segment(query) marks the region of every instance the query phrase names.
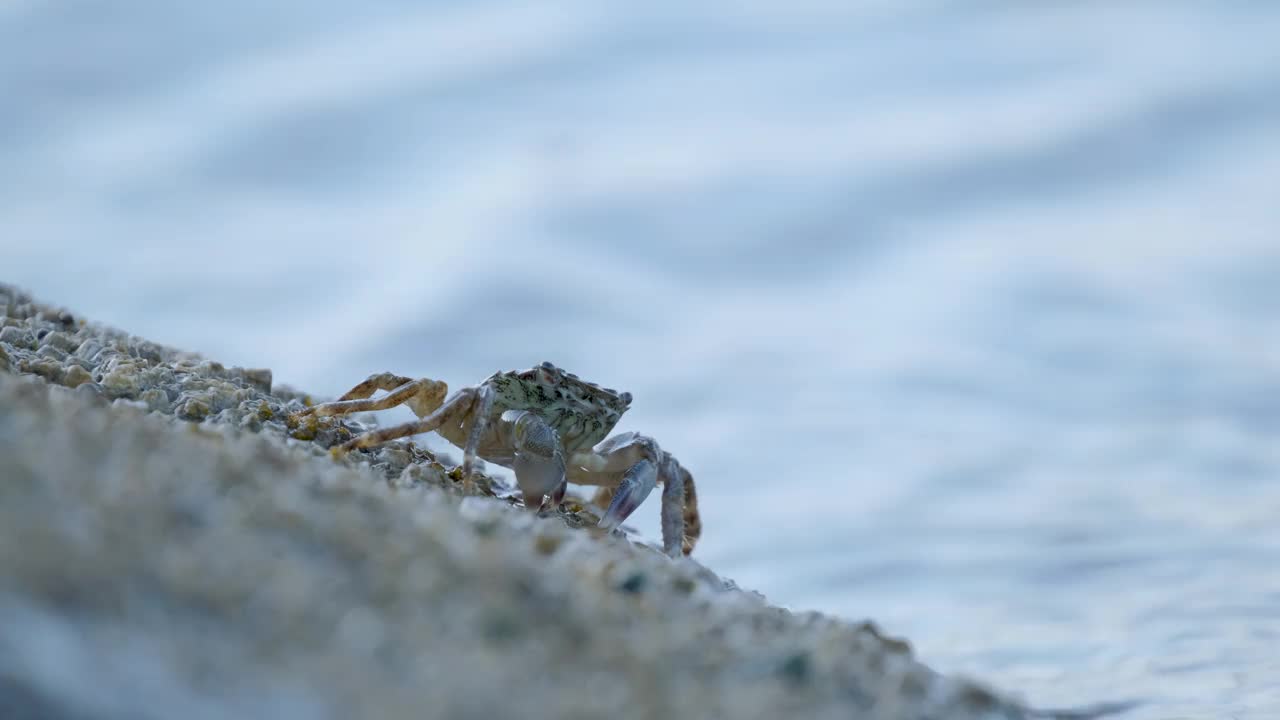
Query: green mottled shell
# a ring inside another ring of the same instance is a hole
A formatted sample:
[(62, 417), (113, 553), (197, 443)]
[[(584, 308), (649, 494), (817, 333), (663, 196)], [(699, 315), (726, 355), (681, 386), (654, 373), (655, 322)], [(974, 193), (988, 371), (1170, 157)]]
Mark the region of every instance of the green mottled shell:
[(585, 381), (549, 363), (543, 363), (533, 369), (495, 373), (483, 382), (495, 390), (493, 416), (497, 417), (507, 410), (523, 410), (536, 413), (557, 431), (566, 450), (570, 452), (594, 446), (608, 435), (628, 408), (632, 398), (630, 393), (620, 392)]

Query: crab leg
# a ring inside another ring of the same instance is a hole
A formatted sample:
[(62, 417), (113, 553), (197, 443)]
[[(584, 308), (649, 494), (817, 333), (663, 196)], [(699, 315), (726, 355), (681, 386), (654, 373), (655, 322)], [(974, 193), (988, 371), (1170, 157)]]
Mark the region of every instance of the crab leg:
[(413, 378), (398, 375), (388, 372), (373, 374), (340, 397), (338, 401), (344, 401), (368, 398), (378, 390), (390, 391), (395, 390), (407, 384), (414, 382)]
[[(658, 477), (657, 466), (646, 458), (637, 462), (626, 471), (605, 514), (600, 521), (599, 526), (611, 530), (617, 527), (639, 507), (656, 486)], [(664, 536), (666, 533), (667, 507), (663, 504)]]
[[(663, 484), (661, 519), (664, 549), (668, 555), (675, 557), (691, 551), (700, 529), (695, 500), (692, 507), (686, 507), (686, 500), (695, 497), (692, 492), (692, 478), (669, 453), (662, 451), (653, 439), (633, 432), (620, 434), (606, 440), (591, 451), (576, 453), (572, 458), (569, 480), (579, 484), (615, 487), (611, 501), (600, 523), (601, 527), (612, 529), (621, 524), (644, 500), (659, 481)], [(687, 524), (694, 534), (686, 535)]]
[(675, 472), (681, 476), (683, 488), (683, 537), (682, 548), (685, 555), (690, 554), (701, 535), (702, 529), (695, 484), (692, 475), (672, 457), (672, 461), (675, 465)]
[[(340, 415), (361, 412), (383, 410), (405, 404), (421, 419), (440, 407), (447, 393), (447, 387), (445, 383), (424, 378), (416, 380), (390, 373), (379, 373), (371, 376), (353, 388), (336, 401), (313, 406), (298, 412), (298, 417), (313, 414), (320, 416)], [(387, 395), (373, 399), (367, 399), (378, 390), (388, 391)]]
[(345, 453), (356, 449), (369, 447), (400, 438), (433, 431), (444, 425), (460, 422), (461, 418), (471, 409), (476, 400), (476, 392), (474, 388), (466, 388), (459, 391), (431, 414), (417, 421), (412, 421), (387, 428), (366, 433), (338, 447), (338, 453)]
[(495, 394), (492, 388), (486, 385), (475, 391), (475, 398), (471, 414), (472, 424), (464, 449), (463, 478), (469, 482), (474, 468), (478, 447), (487, 427), (489, 414), (492, 410)]

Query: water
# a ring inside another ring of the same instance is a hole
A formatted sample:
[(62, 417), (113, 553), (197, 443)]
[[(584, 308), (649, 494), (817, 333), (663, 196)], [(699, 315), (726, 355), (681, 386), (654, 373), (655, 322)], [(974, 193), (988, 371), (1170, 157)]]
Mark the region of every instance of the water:
[[(1280, 714), (1280, 443), (1280, 43), (1280, 5), (1255, 2), (834, 3), (657, 5), (337, 3), (41, 3), (0, 1), (0, 276), (100, 320), (235, 364), (273, 367), (277, 380), (334, 395), (375, 370), (438, 377), (456, 386), (547, 359), (637, 397), (619, 429), (649, 431), (696, 474), (706, 530), (698, 556), (716, 570), (789, 606), (877, 620), (938, 669), (985, 679), (1045, 707), (1137, 698), (1131, 718), (1270, 718)], [(640, 530), (657, 535), (657, 504), (639, 510)]]

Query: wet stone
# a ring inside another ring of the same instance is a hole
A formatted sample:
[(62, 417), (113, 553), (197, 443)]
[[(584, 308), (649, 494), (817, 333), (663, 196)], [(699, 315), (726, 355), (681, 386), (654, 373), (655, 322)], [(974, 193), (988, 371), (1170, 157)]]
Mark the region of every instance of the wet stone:
[(321, 422), (316, 424), (312, 439), (323, 447), (331, 447), (345, 443), (353, 437), (352, 433), (340, 423), (330, 418), (326, 418)]
[(273, 409), (270, 403), (266, 401), (262, 401), (257, 405), (256, 414), (261, 420), (266, 421), (273, 419), (279, 412), (279, 408)]
[(397, 444), (389, 444), (376, 450), (376, 456), (379, 462), (385, 463), (394, 470), (397, 474), (413, 460), (409, 452)]
[(65, 333), (57, 331), (53, 331), (44, 336), (40, 341), (41, 348), (48, 347), (56, 348), (64, 353), (69, 353), (74, 349), (75, 343), (73, 339)]
[(443, 487), (448, 481), (446, 469), (437, 463), (420, 463), (409, 465), (391, 483), (393, 487), (402, 488), (408, 488), (423, 484), (430, 484)]
[(162, 361), (162, 354), (160, 348), (153, 343), (144, 341), (136, 345), (136, 356), (150, 362), (157, 363)]
[(28, 332), (18, 327), (9, 326), (0, 330), (0, 342), (6, 343), (16, 348), (25, 349), (30, 349), (33, 344), (33, 339)]
[(139, 392), (138, 378), (131, 364), (116, 367), (110, 370), (101, 377), (99, 381), (105, 391), (112, 397), (132, 397)]
[(106, 394), (104, 390), (99, 384), (92, 382), (86, 382), (77, 386), (75, 389), (76, 394), (85, 397), (90, 397), (99, 400), (106, 400)]
[(27, 362), (24, 371), (40, 376), (53, 383), (59, 383), (62, 377), (63, 370), (60, 364), (52, 360), (43, 358)]
[(88, 339), (81, 343), (74, 352), (74, 356), (89, 361), (95, 360), (97, 355), (102, 351), (103, 345), (95, 339)]
[(67, 357), (67, 353), (60, 349), (51, 345), (42, 345), (37, 352), (37, 355), (57, 362), (62, 363)]
[(204, 400), (200, 398), (189, 398), (181, 403), (177, 408), (176, 414), (180, 418), (190, 421), (201, 421), (209, 415), (210, 411), (209, 404)]
[(168, 412), (170, 408), (170, 402), (167, 394), (161, 388), (150, 388), (139, 394), (138, 399), (146, 404), (151, 410), (161, 412)]
[(71, 388), (76, 388), (86, 383), (92, 382), (92, 378), (89, 372), (80, 366), (74, 364), (67, 367), (62, 380), (63, 384)]
[(207, 378), (221, 378), (227, 369), (220, 363), (206, 360), (201, 362), (195, 366), (194, 371), (197, 375)]
[(258, 368), (252, 369), (243, 369), (243, 378), (253, 387), (264, 393), (270, 393), (272, 385), (272, 373), (270, 369)]
[(290, 430), (289, 435), (295, 439), (306, 441), (316, 440), (319, 429), (319, 423), (315, 416), (311, 415), (305, 417), (300, 420), (296, 420), (290, 416), (286, 416), (286, 423)]

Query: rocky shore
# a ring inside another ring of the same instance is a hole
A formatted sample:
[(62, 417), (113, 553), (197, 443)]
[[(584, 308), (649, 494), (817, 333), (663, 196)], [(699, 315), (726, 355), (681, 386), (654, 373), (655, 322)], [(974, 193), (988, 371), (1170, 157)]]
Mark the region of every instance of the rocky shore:
[(509, 507), (517, 502), (503, 481), (480, 482), (468, 496), (451, 461), (404, 442), (336, 462), (326, 449), (365, 428), (356, 419), (291, 421), (290, 413), (310, 401), (303, 393), (273, 385), (270, 371), (232, 368), (94, 324), (0, 284), (0, 718), (52, 718), (1020, 718), (1040, 715), (968, 681), (942, 677), (916, 660), (905, 642), (884, 636), (874, 625), (779, 609), (688, 558), (673, 561), (646, 545), (594, 530), (595, 509), (575, 498), (543, 517)]

